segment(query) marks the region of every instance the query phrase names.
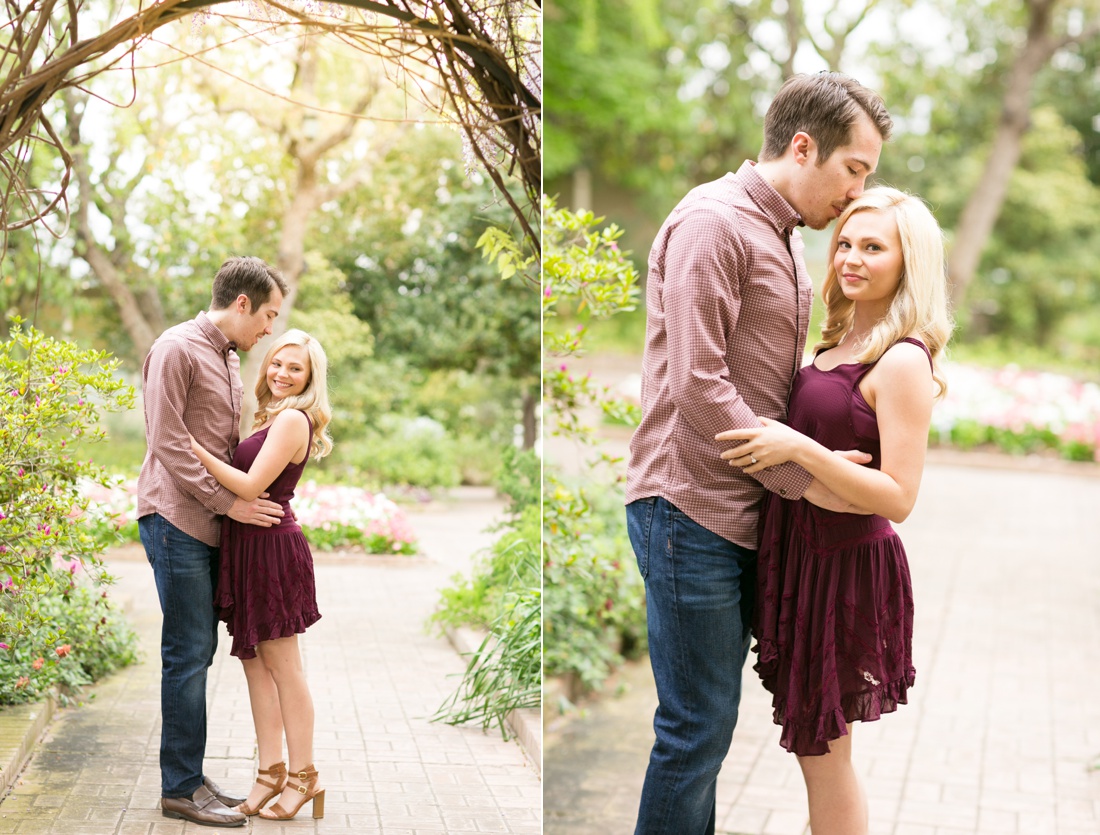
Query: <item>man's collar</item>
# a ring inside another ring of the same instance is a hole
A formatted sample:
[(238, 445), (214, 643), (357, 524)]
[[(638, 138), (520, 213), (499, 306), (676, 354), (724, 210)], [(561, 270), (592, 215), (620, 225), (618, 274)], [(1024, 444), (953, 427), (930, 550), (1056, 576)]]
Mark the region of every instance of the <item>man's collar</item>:
[(775, 225), (778, 230), (785, 232), (805, 224), (800, 215), (775, 188), (758, 173), (754, 161), (746, 160), (735, 174), (743, 185), (748, 196)]
[(224, 333), (207, 315), (204, 311), (200, 311), (194, 321), (199, 329), (219, 353), (226, 355), (231, 351), (237, 351), (236, 343), (228, 339)]

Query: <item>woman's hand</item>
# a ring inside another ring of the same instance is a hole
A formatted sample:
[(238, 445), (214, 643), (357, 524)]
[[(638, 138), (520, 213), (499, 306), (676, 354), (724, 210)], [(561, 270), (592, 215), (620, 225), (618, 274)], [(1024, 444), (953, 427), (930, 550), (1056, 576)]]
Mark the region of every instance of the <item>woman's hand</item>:
[(188, 436), (191, 446), (192, 451), (197, 457), (203, 449), (198, 443), (193, 436), (189, 434)]
[(715, 436), (716, 441), (745, 441), (739, 446), (721, 453), (721, 457), (734, 466), (742, 468), (745, 473), (752, 474), (769, 467), (791, 461), (798, 461), (799, 455), (807, 448), (808, 438), (780, 421), (761, 417), (762, 427), (732, 430), (728, 430)]

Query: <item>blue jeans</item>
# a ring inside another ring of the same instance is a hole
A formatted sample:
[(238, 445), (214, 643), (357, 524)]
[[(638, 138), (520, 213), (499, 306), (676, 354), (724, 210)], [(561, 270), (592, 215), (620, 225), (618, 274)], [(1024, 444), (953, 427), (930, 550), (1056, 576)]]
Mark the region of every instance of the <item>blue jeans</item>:
[(748, 652), (755, 581), (756, 552), (736, 545), (699, 525), (665, 499), (657, 497), (634, 501), (626, 507), (628, 532), (646, 588), (649, 650), (659, 701), (654, 720), (655, 739), (642, 793), (635, 835), (712, 835), (715, 830), (716, 778), (729, 748), (738, 713), (742, 670)]
[(207, 672), (213, 661), (217, 645), (217, 621), (213, 604), (219, 550), (184, 533), (158, 514), (150, 514), (139, 519), (140, 536), (153, 571), (163, 616), (161, 646), (162, 669), (161, 688), (161, 708), (162, 724), (160, 759), (163, 798), (191, 797), (203, 780), (203, 763), (207, 733), (206, 698)]

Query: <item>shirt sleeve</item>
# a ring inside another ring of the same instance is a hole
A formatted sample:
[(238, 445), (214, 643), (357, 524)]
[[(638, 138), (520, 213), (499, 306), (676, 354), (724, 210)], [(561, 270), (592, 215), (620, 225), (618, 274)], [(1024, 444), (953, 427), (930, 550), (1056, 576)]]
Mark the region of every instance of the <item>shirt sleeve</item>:
[(150, 452), (180, 488), (216, 514), (224, 514), (231, 508), (237, 496), (219, 483), (202, 465), (191, 449), (184, 417), (187, 397), (192, 375), (191, 360), (183, 346), (173, 341), (166, 341), (155, 345), (147, 358), (144, 391), (145, 408)]
[[(664, 262), (663, 307), (667, 334), (670, 396), (680, 413), (702, 437), (710, 439), (724, 430), (758, 427), (761, 423), (738, 391), (728, 364), (728, 336), (738, 325), (741, 308), (741, 278), (748, 266), (742, 238), (728, 217), (711, 208), (699, 207), (688, 210), (668, 239)], [(791, 499), (800, 498), (813, 479), (800, 465), (789, 463), (773, 467), (754, 475), (765, 488)], [(715, 455), (737, 444), (715, 442)]]

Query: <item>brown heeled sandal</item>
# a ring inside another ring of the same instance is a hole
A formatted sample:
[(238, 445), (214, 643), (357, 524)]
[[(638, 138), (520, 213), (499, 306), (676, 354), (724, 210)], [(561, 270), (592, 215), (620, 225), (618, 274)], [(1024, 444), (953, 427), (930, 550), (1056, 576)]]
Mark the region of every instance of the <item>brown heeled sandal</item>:
[(324, 807), (325, 789), (315, 789), (318, 774), (312, 763), (304, 769), (290, 774), (289, 779), (299, 781), (300, 785), (295, 787), (300, 795), (299, 801), (292, 811), (284, 810), (280, 803), (260, 811), (260, 817), (269, 820), (288, 820), (294, 818), (307, 801), (313, 800), (312, 811), (314, 819), (322, 819), (324, 815)]
[(236, 807), (237, 811), (247, 816), (257, 815), (264, 806), (273, 798), (281, 793), (287, 784), (287, 767), (283, 761), (270, 766), (267, 770), (259, 769), (258, 774), (273, 777), (274, 783), (263, 779), (258, 776), (255, 782), (272, 790), (254, 807), (248, 807), (247, 799)]

